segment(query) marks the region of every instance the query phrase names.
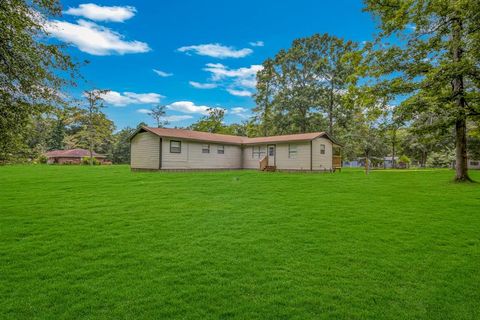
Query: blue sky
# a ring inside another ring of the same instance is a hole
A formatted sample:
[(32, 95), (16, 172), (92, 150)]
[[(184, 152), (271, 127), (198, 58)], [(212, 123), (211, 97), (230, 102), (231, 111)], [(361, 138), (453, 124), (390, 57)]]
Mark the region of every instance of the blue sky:
[(50, 21), (47, 28), (53, 38), (70, 43), (68, 52), (79, 61), (88, 60), (89, 64), (80, 69), (86, 81), (80, 81), (78, 87), (69, 91), (76, 97), (80, 97), (82, 90), (96, 88), (112, 90), (105, 98), (108, 106), (105, 111), (119, 129), (128, 126), (133, 127), (142, 121), (154, 125), (146, 111), (156, 104), (167, 105), (170, 126), (186, 126), (201, 117), (207, 107), (221, 107), (227, 109), (226, 122), (239, 122), (249, 116), (250, 110), (255, 104), (250, 95), (254, 92), (254, 75), (266, 58), (273, 57), (281, 48), (288, 48), (295, 38), (309, 36), (315, 33), (327, 33), (359, 42), (372, 39), (374, 32), (374, 23), (369, 14), (362, 12), (362, 2), (358, 0), (314, 1), (301, 0), (291, 1), (252, 0), (232, 1), (99, 1), (91, 2), (66, 0), (62, 2), (64, 16)]

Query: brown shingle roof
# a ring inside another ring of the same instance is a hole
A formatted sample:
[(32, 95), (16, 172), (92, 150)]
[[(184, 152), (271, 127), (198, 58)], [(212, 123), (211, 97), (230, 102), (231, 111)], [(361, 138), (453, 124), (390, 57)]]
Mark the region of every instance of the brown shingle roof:
[(142, 127), (142, 129), (163, 137), (209, 142), (231, 144), (253, 144), (274, 143), (296, 141), (310, 141), (319, 137), (325, 137), (335, 143), (336, 143), (326, 132), (318, 132), (286, 135), (263, 137), (250, 138), (246, 137), (211, 133), (188, 130), (180, 129), (164, 128)]
[[(90, 156), (90, 154), (88, 150), (82, 149), (76, 148), (78, 149), (62, 150), (53, 150), (45, 153), (46, 158), (47, 157), (69, 157), (78, 158)], [(99, 158), (104, 158), (107, 156), (93, 152), (93, 156)]]
[(285, 135), (265, 137), (246, 138), (243, 143), (246, 144), (250, 144), (271, 143), (281, 142), (300, 141), (309, 141), (324, 135), (326, 134), (323, 132), (314, 132), (312, 133), (295, 134)]
[(165, 137), (192, 140), (210, 142), (217, 142), (229, 144), (242, 144), (243, 137), (230, 135), (218, 134), (188, 130), (180, 129), (163, 128), (141, 127), (144, 129), (160, 136)]

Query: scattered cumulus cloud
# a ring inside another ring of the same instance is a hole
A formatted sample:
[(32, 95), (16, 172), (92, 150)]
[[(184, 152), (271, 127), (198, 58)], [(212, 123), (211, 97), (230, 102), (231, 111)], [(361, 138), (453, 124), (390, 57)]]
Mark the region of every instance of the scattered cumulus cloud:
[(252, 96), (253, 90), (256, 86), (256, 73), (264, 68), (260, 65), (252, 65), (249, 67), (243, 67), (236, 69), (232, 69), (220, 63), (210, 63), (202, 70), (209, 72), (211, 75), (211, 80), (215, 82), (221, 82), (227, 88), (226, 91), (235, 96), (241, 96), (243, 97)]
[[(165, 97), (161, 95), (156, 93), (141, 93), (125, 92), (121, 93), (116, 91), (110, 91), (105, 94), (102, 97), (107, 103), (116, 106), (120, 107), (129, 105), (134, 104), (156, 104), (160, 102), (161, 98)], [(145, 108), (141, 110), (146, 110)]]
[(99, 21), (122, 22), (126, 21), (134, 16), (136, 12), (136, 8), (131, 6), (101, 6), (92, 3), (82, 4), (75, 8), (70, 8), (63, 13), (70, 15), (83, 17), (92, 20)]
[(156, 73), (158, 76), (163, 77), (169, 77), (174, 75), (172, 73), (168, 73), (160, 70), (154, 69), (152, 69), (154, 73)]
[[(163, 119), (169, 122), (178, 122), (191, 119), (194, 117), (190, 115), (169, 115), (164, 117), (163, 118)], [(140, 113), (149, 115), (152, 111), (150, 109), (146, 109), (142, 108), (141, 109), (137, 109), (137, 112)]]
[(210, 108), (208, 106), (200, 105), (195, 105), (193, 102), (189, 101), (178, 101), (170, 104), (166, 106), (168, 110), (177, 111), (183, 113), (197, 114), (208, 115), (208, 111), (206, 111)]
[(235, 115), (241, 118), (246, 119), (250, 117), (250, 110), (246, 108), (242, 107), (234, 107), (229, 110), (229, 114), (230, 113), (233, 115)]
[(64, 21), (54, 20), (46, 22), (45, 27), (46, 31), (52, 36), (60, 40), (72, 44), (82, 51), (94, 55), (102, 56), (116, 54), (120, 54), (141, 53), (150, 51), (148, 44), (138, 41), (126, 41), (122, 35), (106, 27), (81, 19), (76, 23), (72, 23)]
[(217, 87), (218, 85), (214, 83), (201, 83), (193, 81), (189, 81), (189, 84), (194, 87), (198, 89), (212, 89)]
[(264, 42), (262, 41), (257, 41), (253, 42), (248, 43), (253, 47), (262, 47), (264, 46)]
[(263, 69), (263, 66), (259, 65), (252, 65), (249, 67), (244, 67), (237, 69), (231, 69), (224, 65), (219, 63), (208, 63), (204, 69), (206, 71), (212, 73), (212, 80), (219, 80), (227, 78), (235, 78), (239, 80), (250, 80), (255, 79), (257, 72)]
[(248, 110), (247, 108), (239, 107), (233, 107), (235, 108), (231, 108), (230, 111), (233, 114), (245, 113), (249, 111)]
[(193, 53), (198, 55), (211, 57), (223, 59), (224, 58), (242, 58), (252, 53), (254, 51), (249, 48), (238, 49), (238, 50), (233, 47), (229, 46), (225, 46), (218, 43), (208, 44), (195, 45), (180, 47), (177, 51), (183, 52), (189, 54)]
[(226, 89), (231, 95), (243, 97), (248, 97), (252, 96), (253, 93), (247, 90), (239, 90), (228, 88)]
[(168, 122), (178, 122), (191, 119), (193, 118), (193, 116), (187, 115), (172, 115), (164, 117)]

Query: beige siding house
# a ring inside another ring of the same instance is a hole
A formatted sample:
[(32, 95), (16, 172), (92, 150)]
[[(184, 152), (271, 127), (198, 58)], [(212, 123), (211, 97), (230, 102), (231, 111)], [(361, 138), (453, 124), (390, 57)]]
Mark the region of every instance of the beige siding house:
[(209, 133), (178, 129), (142, 127), (131, 136), (131, 169), (164, 170), (201, 170), (224, 169), (255, 169), (271, 171), (277, 170), (294, 171), (328, 171), (340, 168), (339, 145), (327, 134), (323, 132), (254, 138)]

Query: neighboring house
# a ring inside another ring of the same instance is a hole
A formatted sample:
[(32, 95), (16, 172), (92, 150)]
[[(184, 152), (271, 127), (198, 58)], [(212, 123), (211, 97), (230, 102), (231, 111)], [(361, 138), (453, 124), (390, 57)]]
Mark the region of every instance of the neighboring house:
[(467, 165), (469, 170), (470, 169), (480, 169), (480, 161), (478, 160), (472, 160), (474, 159), (470, 160), (469, 158)]
[(398, 167), (399, 165), (399, 157), (386, 156), (388, 157), (384, 157), (384, 168), (393, 168), (393, 163), (395, 160), (395, 166)]
[[(89, 151), (84, 149), (73, 149), (69, 150), (54, 150), (44, 153), (47, 158), (47, 164), (80, 164), (83, 157), (90, 157)], [(100, 163), (105, 163), (106, 155), (98, 154), (94, 152), (93, 155)]]
[(131, 169), (163, 170), (242, 169), (277, 170), (324, 171), (337, 169), (341, 167), (341, 159), (339, 153), (340, 145), (333, 140), (327, 133), (322, 132), (253, 138), (178, 129), (141, 127), (130, 137), (131, 147)]
[[(343, 167), (358, 168), (364, 168), (365, 166), (365, 157), (359, 157), (353, 160), (349, 160), (343, 161)], [(374, 157), (370, 157), (369, 160), (369, 167), (372, 168), (376, 168), (383, 167), (383, 158)]]

